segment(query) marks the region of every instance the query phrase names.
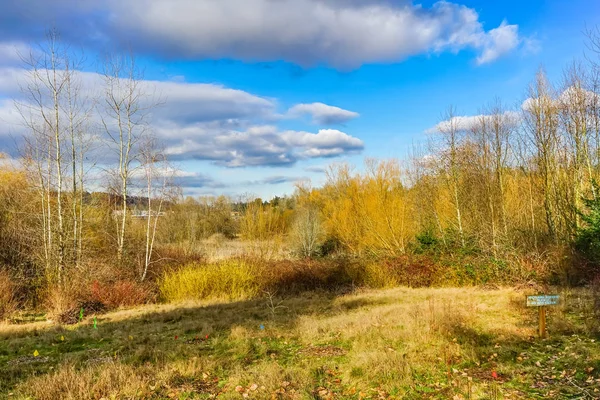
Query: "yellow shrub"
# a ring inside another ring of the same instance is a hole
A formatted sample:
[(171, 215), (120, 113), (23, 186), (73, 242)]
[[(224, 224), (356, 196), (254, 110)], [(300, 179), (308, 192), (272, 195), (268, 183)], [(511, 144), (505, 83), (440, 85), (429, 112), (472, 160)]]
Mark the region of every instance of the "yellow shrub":
[(258, 295), (261, 289), (257, 267), (242, 260), (235, 260), (231, 259), (217, 263), (201, 265), (193, 264), (171, 273), (167, 273), (160, 282), (160, 289), (162, 297), (169, 302), (174, 302), (187, 300), (212, 299), (235, 299), (250, 298)]
[(364, 270), (364, 275), (363, 279), (366, 286), (372, 288), (391, 288), (396, 287), (401, 285), (397, 278), (386, 269), (381, 267), (383, 266), (378, 263), (370, 262), (365, 265)]

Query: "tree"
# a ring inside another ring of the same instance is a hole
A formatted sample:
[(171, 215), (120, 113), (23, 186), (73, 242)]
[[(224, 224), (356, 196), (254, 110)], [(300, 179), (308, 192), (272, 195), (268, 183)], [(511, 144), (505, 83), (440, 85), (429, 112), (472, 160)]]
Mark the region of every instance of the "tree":
[(460, 197), (459, 194), (461, 167), (461, 163), (459, 158), (463, 137), (463, 130), (461, 126), (454, 107), (449, 107), (442, 119), (443, 121), (438, 126), (438, 133), (441, 140), (442, 149), (439, 153), (441, 163), (440, 164), (451, 192), (456, 222), (456, 228), (458, 232), (460, 241), (462, 247), (466, 246)]
[(296, 215), (291, 230), (291, 239), (296, 251), (300, 256), (309, 258), (318, 254), (324, 233), (318, 208), (308, 205), (296, 210)]
[(145, 195), (147, 199), (147, 211), (145, 229), (145, 240), (144, 263), (140, 278), (141, 282), (146, 279), (150, 265), (154, 263), (153, 254), (159, 220), (163, 217), (163, 210), (165, 202), (176, 198), (176, 191), (173, 182), (175, 171), (169, 164), (164, 153), (159, 147), (155, 138), (148, 137), (140, 148), (140, 160), (142, 169), (144, 173)]
[[(584, 209), (579, 211), (582, 219), (585, 225), (582, 226), (578, 229), (575, 241), (576, 248), (591, 261), (600, 266), (600, 199), (597, 197), (589, 197), (582, 200)], [(593, 184), (597, 192), (600, 187), (594, 180)]]
[[(83, 57), (79, 57), (67, 46), (62, 43), (57, 30), (50, 30), (45, 41), (38, 48), (22, 58), (26, 68), (26, 80), (21, 86), (23, 100), (16, 102), (16, 106), (28, 131), (23, 157), (31, 175), (36, 177), (40, 200), (40, 209), (42, 217), (42, 232), (44, 247), (44, 256), (47, 272), (55, 265), (54, 277), (61, 283), (69, 258), (75, 265), (80, 257), (81, 227), (82, 215), (77, 215), (77, 210), (81, 210), (81, 198), (78, 194), (83, 188), (77, 182), (83, 182), (83, 168), (77, 160), (83, 160), (84, 144), (83, 146), (84, 124), (88, 117), (86, 100), (80, 96), (81, 92), (77, 70), (81, 65)], [(69, 163), (72, 181), (71, 193), (72, 197), (70, 219), (67, 206)], [(67, 242), (70, 233), (73, 245), (71, 251), (72, 257), (68, 257)]]
[(542, 180), (542, 190), (544, 198), (544, 206), (547, 228), (549, 236), (554, 239), (558, 239), (558, 226), (556, 206), (557, 172), (558, 121), (558, 108), (553, 94), (553, 90), (544, 72), (541, 68), (537, 73), (534, 82), (529, 86), (528, 97), (523, 107), (523, 118), (526, 132), (531, 143), (536, 149), (535, 157)]
[(148, 119), (150, 111), (159, 104), (147, 91), (142, 81), (144, 77), (137, 67), (134, 56), (115, 55), (109, 58), (104, 65), (104, 89), (105, 93), (101, 116), (109, 148), (112, 150), (117, 160), (117, 166), (111, 171), (115, 186), (113, 190), (121, 199), (120, 214), (116, 214), (119, 219), (117, 223), (117, 261), (122, 262), (124, 252), (128, 218), (128, 207), (129, 185), (133, 175), (140, 164), (140, 142), (148, 132)]

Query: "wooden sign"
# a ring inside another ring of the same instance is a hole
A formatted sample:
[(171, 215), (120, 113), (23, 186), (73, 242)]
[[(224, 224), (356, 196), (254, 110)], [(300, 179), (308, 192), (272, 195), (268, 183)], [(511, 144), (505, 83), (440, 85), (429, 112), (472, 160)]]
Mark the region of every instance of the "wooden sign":
[(535, 296), (527, 296), (527, 307), (538, 307), (543, 306), (558, 305), (560, 299), (559, 295), (539, 295)]
[(560, 300), (559, 295), (538, 295), (534, 296), (527, 296), (527, 307), (538, 307), (539, 315), (539, 336), (543, 338), (546, 337), (546, 307), (549, 306), (558, 305)]

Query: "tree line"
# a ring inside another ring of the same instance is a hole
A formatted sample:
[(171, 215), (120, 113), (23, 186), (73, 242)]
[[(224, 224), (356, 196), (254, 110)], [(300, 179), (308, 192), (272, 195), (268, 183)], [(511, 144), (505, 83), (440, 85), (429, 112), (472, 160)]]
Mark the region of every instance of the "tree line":
[[(599, 221), (600, 126), (600, 30), (588, 31), (589, 55), (567, 66), (559, 82), (551, 82), (542, 68), (536, 73), (517, 107), (508, 107), (499, 99), (494, 99), (475, 116), (461, 116), (450, 106), (436, 126), (426, 133), (427, 143), (413, 146), (409, 160), (366, 160), (361, 169), (345, 164), (332, 164), (326, 174), (326, 183), (319, 188), (300, 182), (292, 195), (267, 201), (249, 198), (237, 201), (224, 197), (185, 198), (175, 183), (177, 172), (169, 163), (160, 142), (152, 131), (151, 113), (164, 102), (146, 82), (133, 57), (120, 54), (108, 56), (95, 71), (101, 79), (92, 83), (84, 71), (84, 58), (63, 43), (53, 30), (44, 43), (23, 58), (26, 74), (21, 84), (22, 94), (15, 102), (25, 128), (19, 166), (4, 165), (0, 173), (0, 266), (27, 296), (42, 297), (54, 289), (67, 290), (75, 283), (92, 279), (110, 282), (123, 279), (140, 282), (157, 279), (166, 268), (178, 268), (200, 254), (203, 240), (218, 235), (229, 241), (282, 243), (291, 258), (348, 257), (356, 259), (384, 259), (422, 253), (453, 258), (470, 253), (535, 270), (541, 262), (555, 269), (583, 262), (585, 273), (573, 277), (576, 282), (590, 278), (600, 259)], [(135, 209), (144, 211), (145, 218), (135, 218)]]

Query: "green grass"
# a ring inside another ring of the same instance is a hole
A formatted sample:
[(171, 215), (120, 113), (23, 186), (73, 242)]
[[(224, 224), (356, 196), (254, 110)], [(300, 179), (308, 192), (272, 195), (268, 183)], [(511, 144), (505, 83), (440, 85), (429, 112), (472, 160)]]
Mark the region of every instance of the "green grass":
[(195, 303), (153, 306), (121, 311), (98, 317), (98, 329), (93, 329), (90, 319), (69, 328), (43, 322), (0, 326), (0, 398), (75, 399), (164, 399), (252, 398), (259, 399), (411, 399), (596, 398), (600, 397), (600, 338), (597, 333), (597, 318), (593, 315), (591, 294), (587, 291), (563, 292), (564, 304), (549, 312), (549, 339), (535, 338), (536, 312), (523, 306), (525, 293), (512, 290), (444, 289), (392, 289), (367, 291), (337, 297), (327, 293), (308, 293), (302, 296), (277, 300), (278, 309), (271, 309), (266, 299), (231, 302)]

